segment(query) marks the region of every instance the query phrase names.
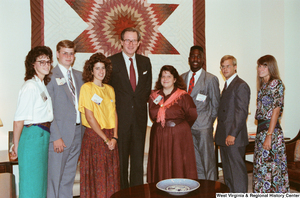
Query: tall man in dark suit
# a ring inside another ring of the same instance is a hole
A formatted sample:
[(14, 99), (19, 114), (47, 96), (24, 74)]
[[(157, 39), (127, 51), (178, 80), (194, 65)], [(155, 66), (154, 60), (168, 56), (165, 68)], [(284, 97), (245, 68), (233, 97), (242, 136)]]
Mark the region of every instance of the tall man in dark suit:
[(237, 76), (236, 72), (237, 68), (237, 64), (236, 60), (233, 56), (227, 55), (221, 59), (220, 64), (222, 73), (226, 80), (224, 88), (222, 92), (218, 114), (218, 123), (215, 138), (216, 144), (220, 146), (221, 155), (225, 184), (230, 188), (230, 192), (237, 193), (246, 193), (248, 186), (248, 180), (246, 166), (244, 160), (246, 146), (248, 143), (248, 137), (246, 121), (248, 114), (248, 110), (250, 98), (250, 89), (247, 83)]
[[(134, 28), (125, 28), (121, 34), (121, 42), (123, 49), (123, 51), (108, 58), (112, 61), (112, 73), (110, 83), (114, 87), (116, 98), (116, 106), (118, 117), (118, 142), (120, 165), (121, 189), (128, 188), (129, 186), (133, 186), (143, 184), (143, 162), (145, 138), (147, 123), (147, 103), (151, 89), (152, 81), (152, 75), (150, 59), (147, 57), (137, 54), (136, 51), (140, 44), (141, 36), (139, 31)], [(128, 169), (129, 155), (130, 157), (130, 181), (128, 181)]]
[(188, 91), (192, 98), (197, 108), (198, 117), (191, 129), (193, 137), (193, 140), (196, 158), (197, 167), (198, 179), (213, 180), (217, 180), (217, 176), (215, 158), (214, 150), (213, 133), (213, 124), (216, 118), (219, 105), (220, 96), (219, 83), (218, 78), (210, 73), (202, 69), (204, 62), (204, 57), (203, 48), (200, 46), (193, 46), (190, 50), (189, 60), (190, 70), (182, 75), (183, 78), (187, 85)]
[(52, 70), (51, 81), (48, 83), (47, 88), (52, 100), (53, 106), (54, 119), (50, 128), (50, 135), (48, 169), (48, 181), (47, 198), (69, 198), (73, 197), (73, 186), (78, 159), (80, 152), (82, 139), (84, 132), (84, 127), (82, 127), (81, 122), (80, 114), (78, 110), (78, 102), (80, 89), (83, 83), (82, 78), (82, 72), (76, 70), (72, 68), (75, 58), (75, 45), (72, 41), (66, 40), (58, 42), (56, 56), (57, 54), (58, 65)]

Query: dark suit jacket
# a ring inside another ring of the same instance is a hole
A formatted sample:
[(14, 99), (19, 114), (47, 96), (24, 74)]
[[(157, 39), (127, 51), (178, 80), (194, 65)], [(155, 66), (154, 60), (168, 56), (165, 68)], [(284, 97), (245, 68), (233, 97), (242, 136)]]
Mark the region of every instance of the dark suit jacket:
[(222, 146), (226, 146), (225, 141), (228, 135), (235, 136), (235, 143), (233, 146), (237, 147), (244, 146), (248, 145), (248, 137), (246, 121), (248, 114), (248, 110), (250, 98), (250, 89), (247, 83), (237, 76), (236, 76), (225, 91), (221, 94), (220, 104), (218, 112), (218, 123), (216, 132), (215, 139), (216, 144)]
[(146, 132), (147, 120), (147, 103), (151, 89), (152, 83), (152, 69), (151, 64), (149, 58), (138, 54), (136, 54), (136, 61), (138, 73), (138, 81), (135, 92), (133, 90), (131, 86), (125, 62), (123, 56), (121, 52), (107, 58), (109, 58), (112, 62), (112, 68), (113, 66), (110, 82), (109, 84), (112, 85), (115, 91), (116, 99), (116, 106), (118, 117), (118, 124), (119, 132), (124, 131), (128, 131), (131, 124), (136, 122), (141, 132)]
[[(69, 147), (72, 143), (74, 138), (76, 123), (76, 112), (73, 101), (72, 95), (66, 82), (65, 84), (61, 85), (57, 84), (56, 78), (64, 78), (63, 74), (58, 66), (52, 69), (51, 81), (47, 85), (47, 89), (52, 100), (53, 108), (54, 119), (52, 123), (50, 129), (50, 143), (60, 138), (62, 138), (66, 146)], [(72, 69), (73, 74), (75, 83), (77, 96), (77, 100), (78, 100), (80, 89), (83, 83), (82, 76), (82, 72)], [(84, 127), (82, 127), (82, 137), (84, 132)], [(68, 79), (65, 80), (68, 81)]]

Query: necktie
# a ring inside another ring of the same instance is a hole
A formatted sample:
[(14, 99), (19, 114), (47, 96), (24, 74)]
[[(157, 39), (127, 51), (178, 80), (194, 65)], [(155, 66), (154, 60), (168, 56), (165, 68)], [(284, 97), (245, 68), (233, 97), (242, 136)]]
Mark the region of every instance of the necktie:
[(130, 69), (130, 81), (133, 91), (135, 91), (136, 87), (136, 77), (134, 68), (133, 63), (133, 62), (132, 58), (129, 58), (130, 62), (131, 60)]
[(73, 101), (75, 105), (75, 86), (74, 86), (71, 74), (71, 72), (69, 69), (67, 72), (68, 77), (69, 85), (70, 90), (73, 97)]
[(188, 91), (188, 95), (189, 93), (190, 95), (194, 87), (194, 80), (195, 82), (194, 77), (196, 73), (194, 71), (190, 80)]
[(227, 81), (225, 81), (225, 83), (224, 87), (222, 91), (223, 93), (227, 88)]

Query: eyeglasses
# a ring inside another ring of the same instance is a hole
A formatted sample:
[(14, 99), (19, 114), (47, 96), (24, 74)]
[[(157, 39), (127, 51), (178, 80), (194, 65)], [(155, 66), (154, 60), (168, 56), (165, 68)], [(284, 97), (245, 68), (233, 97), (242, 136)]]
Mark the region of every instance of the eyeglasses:
[(135, 45), (138, 44), (138, 40), (134, 40), (127, 39), (123, 40), (126, 45), (127, 43), (127, 45), (131, 43)]
[(43, 61), (37, 61), (35, 62), (39, 62), (41, 66), (45, 66), (47, 63), (47, 65), (51, 65), (51, 61), (47, 61), (41, 60)]
[(227, 69), (233, 66), (234, 65), (230, 65), (224, 66), (223, 65), (221, 66), (220, 67), (221, 70), (226, 68)]

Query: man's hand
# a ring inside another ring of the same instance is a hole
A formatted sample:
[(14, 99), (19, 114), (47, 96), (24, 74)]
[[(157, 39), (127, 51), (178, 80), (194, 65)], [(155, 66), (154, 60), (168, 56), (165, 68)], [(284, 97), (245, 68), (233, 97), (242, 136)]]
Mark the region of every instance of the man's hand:
[(228, 135), (225, 141), (226, 145), (229, 146), (234, 145), (235, 139), (235, 137), (230, 135)]
[(65, 147), (67, 146), (65, 145), (63, 140), (62, 139), (62, 138), (59, 139), (53, 142), (54, 152), (59, 153), (63, 152)]

